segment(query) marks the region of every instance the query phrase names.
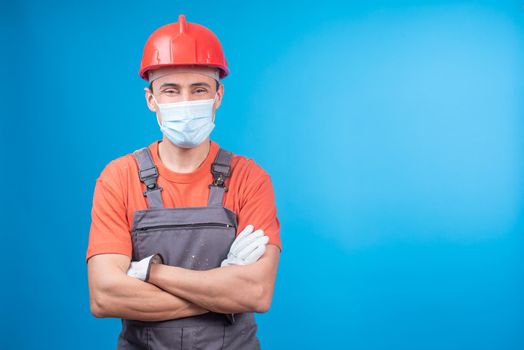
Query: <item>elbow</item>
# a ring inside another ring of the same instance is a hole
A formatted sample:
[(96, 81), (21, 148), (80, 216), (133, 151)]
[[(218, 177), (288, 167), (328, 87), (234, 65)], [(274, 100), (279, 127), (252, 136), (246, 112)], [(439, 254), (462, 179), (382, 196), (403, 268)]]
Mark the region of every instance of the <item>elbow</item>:
[(255, 312), (260, 313), (264, 313), (268, 312), (270, 307), (270, 303), (264, 302), (266, 301), (262, 301), (260, 302), (259, 302), (255, 310)]
[(269, 311), (272, 301), (272, 297), (273, 293), (272, 288), (266, 287), (268, 286), (261, 285), (258, 289), (258, 291), (257, 298), (255, 298), (256, 302), (256, 304), (254, 308), (256, 313), (265, 313)]
[(104, 303), (101, 299), (100, 297), (93, 297), (91, 298), (90, 299), (90, 311), (93, 316), (97, 318), (101, 318), (108, 317), (108, 315), (105, 306), (104, 308)]
[(90, 301), (90, 311), (93, 316), (97, 318), (101, 318), (112, 317), (109, 311), (108, 305), (111, 304), (107, 301), (107, 297), (101, 290), (91, 292)]
[(97, 318), (101, 318), (105, 317), (102, 306), (101, 305), (97, 300), (91, 299), (90, 302), (90, 311), (93, 316)]

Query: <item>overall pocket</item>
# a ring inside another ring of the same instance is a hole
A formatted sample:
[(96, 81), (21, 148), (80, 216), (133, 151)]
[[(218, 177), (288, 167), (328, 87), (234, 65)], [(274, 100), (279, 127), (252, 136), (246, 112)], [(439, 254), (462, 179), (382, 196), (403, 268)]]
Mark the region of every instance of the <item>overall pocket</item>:
[(224, 350), (242, 349), (243, 350), (258, 350), (261, 348), (259, 338), (258, 340), (257, 333), (258, 327), (256, 323), (245, 323), (243, 324), (230, 326), (225, 328), (225, 333)]
[(221, 262), (226, 258), (230, 247), (235, 237), (236, 228), (232, 226), (224, 224), (203, 223), (191, 225), (165, 225), (151, 226), (146, 228), (134, 230), (132, 234), (133, 244), (133, 260), (139, 260), (156, 253), (160, 253), (164, 259), (164, 264), (174, 266), (195, 270), (206, 270), (219, 267)]
[(220, 350), (224, 349), (224, 338), (225, 326), (221, 325), (211, 325), (209, 326), (197, 326), (185, 327), (181, 330), (183, 334), (182, 339), (182, 350)]
[(123, 330), (119, 336), (118, 341), (117, 350), (178, 350), (187, 349), (192, 343), (191, 339), (186, 335), (185, 335), (182, 327), (129, 327)]

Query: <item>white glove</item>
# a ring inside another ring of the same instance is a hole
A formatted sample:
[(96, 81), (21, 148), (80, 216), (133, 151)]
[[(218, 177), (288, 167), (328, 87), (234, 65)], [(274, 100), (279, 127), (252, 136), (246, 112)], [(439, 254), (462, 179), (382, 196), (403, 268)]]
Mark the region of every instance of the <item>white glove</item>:
[(230, 250), (226, 259), (222, 261), (221, 266), (222, 267), (229, 265), (247, 265), (256, 262), (265, 252), (269, 237), (264, 235), (264, 232), (261, 228), (253, 232), (253, 225), (247, 225), (244, 229), (236, 238), (231, 245)]
[(126, 275), (137, 278), (143, 281), (147, 282), (149, 278), (149, 274), (152, 263), (153, 264), (163, 263), (163, 257), (158, 253), (147, 257), (139, 261), (132, 261)]

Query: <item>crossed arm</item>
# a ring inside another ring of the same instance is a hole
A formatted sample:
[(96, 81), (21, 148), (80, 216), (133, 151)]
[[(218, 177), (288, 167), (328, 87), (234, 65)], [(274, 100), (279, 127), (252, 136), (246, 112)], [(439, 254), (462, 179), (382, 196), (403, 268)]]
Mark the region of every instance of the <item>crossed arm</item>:
[(158, 321), (198, 315), (211, 311), (225, 313), (254, 312), (266, 312), (271, 304), (279, 259), (280, 251), (278, 247), (268, 244), (263, 256), (253, 264), (228, 266), (204, 271), (197, 271), (165, 265), (152, 265), (148, 283), (126, 275), (130, 262), (130, 257), (122, 254), (101, 254), (93, 256), (88, 262), (88, 272), (91, 312), (97, 317), (115, 317), (147, 321)]

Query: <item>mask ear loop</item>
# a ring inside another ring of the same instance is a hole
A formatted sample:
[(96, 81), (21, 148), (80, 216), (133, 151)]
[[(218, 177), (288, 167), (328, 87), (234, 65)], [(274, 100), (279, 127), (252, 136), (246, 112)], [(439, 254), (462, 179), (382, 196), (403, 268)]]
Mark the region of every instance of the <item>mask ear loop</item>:
[[(217, 100), (218, 92), (216, 92), (214, 97), (213, 100), (213, 107), (214, 105), (215, 104)], [(212, 123), (214, 124), (215, 115), (216, 113), (216, 108), (214, 112), (212, 115)]]
[(155, 108), (155, 112), (158, 107), (158, 103), (154, 95), (152, 93), (151, 95), (154, 101), (157, 108)]

